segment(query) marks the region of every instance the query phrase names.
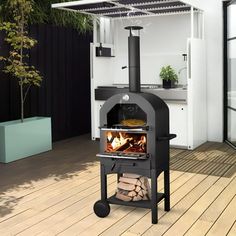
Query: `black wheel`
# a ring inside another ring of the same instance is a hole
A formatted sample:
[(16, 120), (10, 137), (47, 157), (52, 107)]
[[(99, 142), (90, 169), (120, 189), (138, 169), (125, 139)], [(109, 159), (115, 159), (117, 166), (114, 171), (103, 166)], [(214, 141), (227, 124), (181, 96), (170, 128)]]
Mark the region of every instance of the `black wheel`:
[(110, 207), (108, 203), (105, 201), (100, 200), (95, 203), (93, 208), (96, 215), (99, 217), (103, 218), (107, 216), (108, 214), (109, 216), (110, 211)]

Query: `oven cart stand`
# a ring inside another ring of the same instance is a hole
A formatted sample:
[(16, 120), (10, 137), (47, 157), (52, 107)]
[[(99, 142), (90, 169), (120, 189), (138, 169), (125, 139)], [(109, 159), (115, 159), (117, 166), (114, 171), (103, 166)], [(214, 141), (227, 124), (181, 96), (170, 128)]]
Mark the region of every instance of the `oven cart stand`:
[[(97, 201), (94, 205), (94, 211), (96, 215), (103, 218), (110, 214), (110, 208), (109, 204), (115, 204), (136, 207), (151, 209), (152, 215), (152, 224), (158, 224), (158, 203), (164, 198), (164, 211), (170, 211), (170, 179), (169, 164), (167, 169), (161, 170), (152, 169), (148, 172), (150, 173), (148, 177), (151, 179), (151, 200), (147, 200), (133, 201), (128, 202), (117, 199), (114, 195), (108, 198), (107, 197), (107, 174), (117, 174), (117, 183), (119, 178), (122, 174), (119, 170), (124, 166), (128, 166), (131, 168), (135, 167), (136, 163), (143, 160), (115, 160), (113, 165), (108, 166), (102, 162), (100, 162), (101, 191), (101, 200)], [(157, 192), (158, 176), (164, 171), (164, 193)], [(175, 134), (171, 134), (167, 137), (163, 137), (161, 140), (169, 140), (177, 136)], [(145, 176), (148, 174), (144, 173), (143, 174), (141, 169), (140, 171), (135, 173)], [(106, 157), (102, 158), (108, 159)]]
[[(97, 216), (102, 217), (106, 217), (110, 212), (110, 208), (109, 204), (114, 204), (138, 207), (151, 209), (152, 213), (152, 223), (154, 224), (158, 223), (158, 209), (157, 205), (163, 198), (164, 200), (164, 210), (169, 212), (170, 208), (170, 193), (169, 184), (170, 186), (169, 179), (169, 170), (165, 170), (164, 173), (164, 193), (158, 193), (157, 190), (157, 179), (161, 172), (157, 173), (156, 169), (151, 170), (151, 200), (145, 200), (130, 202), (123, 201), (118, 199), (116, 199), (114, 195), (112, 197), (108, 198), (107, 197), (107, 174), (105, 173), (105, 169), (103, 164), (101, 164), (101, 200), (97, 201), (94, 205), (94, 211)], [(118, 179), (121, 174), (117, 173), (117, 174)]]

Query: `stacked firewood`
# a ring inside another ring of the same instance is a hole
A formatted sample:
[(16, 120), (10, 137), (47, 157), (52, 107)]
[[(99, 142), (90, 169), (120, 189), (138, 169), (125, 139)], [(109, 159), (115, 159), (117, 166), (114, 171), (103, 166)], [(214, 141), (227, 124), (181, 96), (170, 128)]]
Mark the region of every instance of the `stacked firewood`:
[(117, 187), (116, 198), (117, 198), (124, 201), (132, 201), (149, 200), (151, 195), (150, 191), (150, 186), (147, 177), (141, 176), (136, 174), (124, 173), (119, 179), (119, 181)]

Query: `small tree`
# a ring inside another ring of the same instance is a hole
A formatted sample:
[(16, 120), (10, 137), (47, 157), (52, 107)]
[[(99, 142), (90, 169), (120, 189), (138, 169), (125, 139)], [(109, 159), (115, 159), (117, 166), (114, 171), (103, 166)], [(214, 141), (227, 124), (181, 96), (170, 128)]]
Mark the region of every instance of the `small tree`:
[(34, 39), (29, 37), (28, 30), (28, 20), (29, 16), (32, 11), (32, 4), (31, 0), (7, 0), (7, 7), (12, 14), (12, 20), (8, 22), (4, 22), (0, 23), (0, 31), (4, 31), (6, 35), (4, 40), (10, 45), (9, 54), (7, 57), (0, 57), (0, 61), (4, 61), (4, 66), (3, 71), (11, 76), (9, 77), (17, 80), (20, 87), (21, 114), (21, 122), (25, 121), (24, 120), (24, 103), (26, 99), (28, 93), (31, 86), (35, 86), (40, 87), (42, 78), (38, 71), (36, 70), (34, 66), (30, 66), (27, 62), (27, 58), (29, 57), (29, 50), (38, 42)]

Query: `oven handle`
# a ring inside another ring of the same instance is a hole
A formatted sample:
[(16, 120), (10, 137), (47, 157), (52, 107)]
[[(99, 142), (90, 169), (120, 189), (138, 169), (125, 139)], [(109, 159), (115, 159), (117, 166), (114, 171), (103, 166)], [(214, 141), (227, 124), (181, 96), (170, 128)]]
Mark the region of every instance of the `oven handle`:
[(141, 132), (145, 130), (141, 128), (126, 129), (112, 128), (106, 128), (98, 127), (103, 131), (118, 131), (123, 132), (121, 131), (126, 132), (133, 132), (131, 131), (136, 132)]
[(177, 137), (177, 135), (175, 134), (170, 134), (167, 136), (159, 137), (158, 136), (157, 141), (168, 141)]
[(132, 126), (118, 125), (114, 125), (111, 127), (109, 127), (106, 125), (102, 126), (97, 127), (101, 130), (116, 131), (132, 131), (130, 130), (135, 131), (149, 131), (151, 130), (150, 126), (146, 125), (147, 126)]
[(120, 159), (127, 160), (143, 160), (148, 159), (149, 155), (146, 155), (145, 158), (134, 157), (128, 156), (117, 156), (109, 155), (111, 156), (104, 154), (96, 154), (97, 157), (104, 157), (109, 158), (118, 159), (122, 160)]

